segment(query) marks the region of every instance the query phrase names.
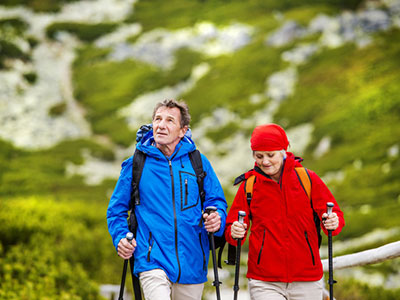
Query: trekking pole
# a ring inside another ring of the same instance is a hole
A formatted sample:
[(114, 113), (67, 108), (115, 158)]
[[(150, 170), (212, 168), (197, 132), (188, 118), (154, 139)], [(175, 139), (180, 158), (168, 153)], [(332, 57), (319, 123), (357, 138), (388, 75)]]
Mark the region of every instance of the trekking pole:
[[(216, 258), (216, 254), (214, 237), (214, 233), (212, 232), (208, 232), (209, 238), (211, 245), (212, 255), (214, 274), (214, 280), (213, 284), (216, 288), (216, 292), (217, 300), (220, 300), (220, 291), (219, 286), (221, 282), (219, 282), (218, 272), (218, 268)], [(205, 212), (208, 214), (210, 214), (215, 211), (217, 211), (217, 208), (213, 206), (209, 206), (205, 208)]]
[[(128, 263), (129, 259), (125, 259), (124, 261), (122, 277), (121, 282), (120, 290), (118, 300), (123, 300), (123, 296), (124, 292), (125, 282), (127, 270)], [(130, 244), (134, 236), (132, 232), (128, 232), (126, 235), (126, 239), (127, 239)]]
[[(329, 299), (331, 300), (335, 299), (333, 297), (333, 284), (337, 282), (333, 279), (333, 263), (332, 234), (332, 230), (328, 230), (328, 255), (329, 261), (328, 259), (329, 267), (329, 277), (328, 281), (329, 285)], [(327, 205), (327, 211), (328, 217), (332, 212), (332, 208), (333, 210), (334, 205), (332, 202), (328, 202)]]
[[(241, 246), (242, 238), (238, 238), (237, 241), (236, 259), (235, 276), (235, 281), (233, 289), (234, 291), (234, 300), (238, 300), (237, 299), (239, 288), (239, 280), (240, 262)], [(246, 215), (247, 214), (243, 211), (239, 211), (238, 214), (238, 222), (241, 224), (245, 223), (244, 222), (244, 218)]]

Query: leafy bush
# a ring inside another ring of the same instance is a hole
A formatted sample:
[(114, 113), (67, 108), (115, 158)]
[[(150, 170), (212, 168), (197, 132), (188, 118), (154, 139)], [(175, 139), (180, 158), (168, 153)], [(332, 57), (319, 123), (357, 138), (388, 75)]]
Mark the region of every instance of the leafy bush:
[(200, 61), (199, 54), (197, 54), (185, 49), (178, 51), (178, 62), (171, 70), (165, 71), (145, 63), (129, 60), (119, 62), (103, 60), (109, 51), (88, 46), (79, 51), (79, 55), (74, 63), (74, 72), (75, 98), (79, 101), (86, 107), (88, 112), (87, 117), (92, 124), (94, 132), (98, 134), (107, 134), (115, 143), (125, 146), (130, 145), (134, 139), (134, 132), (129, 129), (122, 117), (118, 116), (116, 113), (118, 109), (130, 103), (138, 96), (144, 93), (159, 89), (167, 85), (172, 86), (188, 78), (194, 65)]
[(61, 31), (65, 31), (76, 35), (80, 39), (84, 41), (91, 42), (103, 35), (113, 31), (118, 25), (114, 23), (106, 23), (92, 24), (78, 23), (61, 22), (57, 23), (54, 23), (48, 26), (46, 30), (46, 34), (48, 38), (54, 39), (56, 38), (56, 34)]
[[(273, 18), (270, 12), (279, 11), (293, 10), (297, 8), (306, 9), (318, 7), (324, 10), (337, 11), (340, 9), (355, 9), (363, 1), (359, 0), (344, 1), (346, 0), (332, 0), (328, 1), (320, 0), (283, 0), (265, 1), (261, 0), (249, 1), (243, 5), (243, 1), (239, 0), (233, 0), (229, 1), (223, 0), (193, 1), (188, 0), (184, 1), (180, 0), (174, 0), (166, 2), (161, 0), (153, 1), (142, 1), (135, 4), (135, 10), (129, 18), (129, 22), (137, 22), (143, 25), (144, 32), (155, 28), (162, 27), (173, 29), (190, 26), (198, 22), (205, 21), (209, 21), (219, 25), (224, 25), (234, 21), (242, 22), (259, 25)], [(157, 10), (153, 9), (157, 6)]]
[(361, 283), (354, 279), (339, 279), (340, 284), (335, 285), (335, 290), (334, 295), (336, 299), (347, 300), (374, 300), (378, 299), (383, 300), (395, 300), (400, 298), (400, 290), (387, 290), (382, 287), (372, 287), (365, 283)]
[(68, 162), (76, 164), (83, 163), (82, 151), (87, 150), (94, 156), (106, 160), (114, 159), (114, 155), (110, 150), (91, 141), (83, 140), (77, 140), (75, 141), (65, 141), (48, 150), (36, 151), (24, 151), (16, 149), (9, 144), (0, 141), (0, 178), (1, 182), (0, 189), (0, 195), (6, 196), (10, 195), (45, 194), (53, 193), (60, 196), (75, 198), (79, 195), (80, 199), (105, 199), (105, 192), (113, 186), (114, 182), (106, 182), (100, 186), (88, 187), (83, 184), (82, 178), (76, 176), (74, 177), (66, 178), (66, 166)]
[(59, 11), (63, 3), (64, 4), (70, 2), (79, 1), (77, 0), (39, 0), (41, 1), (35, 0), (2, 0), (2, 5), (9, 6), (25, 5), (31, 8), (35, 11), (40, 12), (54, 12)]
[(61, 202), (48, 197), (25, 197), (4, 200), (0, 205), (0, 221), (3, 225), (0, 229), (0, 298), (15, 299), (42, 299), (46, 297), (50, 298), (71, 299), (99, 299), (97, 282), (114, 282), (120, 280), (120, 269), (122, 265), (114, 263), (119, 261), (116, 257), (114, 248), (107, 232), (105, 214), (106, 208), (105, 204), (87, 203), (75, 201)]

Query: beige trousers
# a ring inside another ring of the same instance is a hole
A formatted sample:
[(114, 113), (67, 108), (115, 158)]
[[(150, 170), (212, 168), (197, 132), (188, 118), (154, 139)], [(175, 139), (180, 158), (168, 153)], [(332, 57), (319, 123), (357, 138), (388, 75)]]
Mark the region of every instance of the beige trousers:
[(143, 272), (139, 274), (140, 281), (145, 300), (165, 300), (169, 299), (174, 300), (201, 300), (204, 286), (204, 284), (186, 284), (172, 283), (169, 279), (164, 271), (160, 269), (154, 269), (149, 271)]
[(253, 300), (322, 300), (323, 289), (322, 280), (318, 281), (300, 282), (284, 283), (286, 282), (269, 282), (252, 279), (249, 279), (248, 285), (249, 287), (250, 299)]

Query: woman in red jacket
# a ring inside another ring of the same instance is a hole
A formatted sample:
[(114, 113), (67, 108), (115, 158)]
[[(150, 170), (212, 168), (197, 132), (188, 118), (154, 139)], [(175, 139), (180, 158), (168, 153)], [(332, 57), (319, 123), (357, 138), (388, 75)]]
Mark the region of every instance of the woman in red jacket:
[[(301, 159), (286, 151), (289, 144), (285, 131), (279, 126), (275, 124), (268, 124), (255, 127), (251, 137), (251, 146), (255, 163), (254, 169), (250, 170), (241, 177), (243, 181), (239, 188), (227, 218), (225, 235), (228, 242), (233, 245), (237, 245), (236, 239), (241, 238), (245, 241), (249, 222), (251, 222), (251, 231), (249, 239), (248, 270), (247, 274), (249, 291), (251, 299), (296, 300), (300, 299), (315, 300), (322, 300), (322, 281), (323, 271), (319, 253), (318, 233), (314, 219), (314, 211), (322, 223), (321, 228), (327, 235), (327, 230), (332, 230), (332, 235), (337, 235), (344, 225), (343, 213), (329, 190), (320, 178), (312, 170), (307, 170), (311, 181), (311, 194), (308, 198), (294, 168), (301, 167)], [(245, 193), (245, 180), (255, 174), (252, 199), (249, 206)], [(326, 205), (328, 201), (334, 203), (333, 213), (328, 216), (326, 212)], [(238, 222), (238, 213), (241, 210), (246, 212), (244, 224)]]

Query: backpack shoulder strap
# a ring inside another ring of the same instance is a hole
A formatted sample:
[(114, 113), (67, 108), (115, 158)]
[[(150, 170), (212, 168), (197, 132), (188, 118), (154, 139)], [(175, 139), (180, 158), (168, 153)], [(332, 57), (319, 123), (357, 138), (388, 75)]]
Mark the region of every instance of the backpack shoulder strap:
[[(201, 201), (201, 208), (203, 209), (206, 194), (204, 190), (204, 179), (207, 173), (203, 170), (203, 166), (200, 152), (197, 149), (189, 153), (189, 158), (196, 175), (199, 190), (199, 194)], [(217, 264), (219, 268), (223, 268), (221, 263), (222, 259), (222, 253), (226, 242), (224, 234), (220, 237), (214, 236), (216, 250), (219, 247)], [(199, 226), (203, 222), (201, 217)]]
[[(302, 167), (296, 167), (295, 170), (297, 176), (299, 180), (302, 187), (310, 200), (311, 200), (311, 191), (312, 183), (310, 177), (306, 168)], [(312, 203), (311, 201), (311, 205), (312, 207)]]
[(319, 247), (320, 247), (322, 240), (320, 222), (318, 215), (315, 211), (313, 207), (313, 204), (311, 195), (312, 181), (307, 169), (303, 167), (296, 167), (295, 170), (297, 176), (302, 187), (310, 200), (310, 204), (313, 211), (313, 217), (316, 228), (318, 239), (318, 243)]
[(203, 209), (204, 200), (205, 202), (204, 180), (205, 176), (206, 176), (206, 172), (204, 172), (203, 167), (201, 156), (200, 152), (197, 149), (189, 153), (189, 157), (193, 168), (195, 172), (197, 180), (201, 202), (201, 206)]
[(140, 204), (139, 185), (144, 165), (146, 159), (146, 155), (141, 151), (135, 149), (134, 156), (133, 154), (132, 169), (132, 179), (131, 186), (132, 184), (131, 203), (131, 208), (135, 208), (133, 207)]
[(253, 195), (253, 190), (254, 184), (256, 180), (256, 176), (255, 175), (251, 175), (245, 180), (244, 189), (244, 190), (249, 209), (249, 217), (251, 221), (252, 217), (251, 209), (250, 207)]
[(254, 176), (256, 175), (252, 175), (248, 177), (245, 182), (244, 189), (247, 201), (250, 208), (250, 204), (253, 194), (253, 189), (256, 177)]

